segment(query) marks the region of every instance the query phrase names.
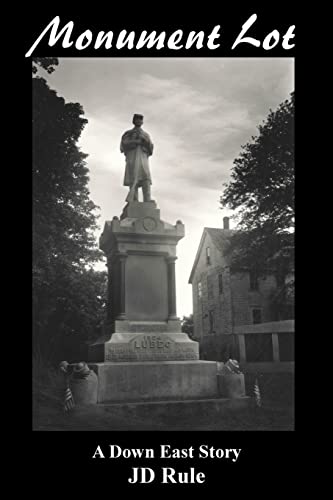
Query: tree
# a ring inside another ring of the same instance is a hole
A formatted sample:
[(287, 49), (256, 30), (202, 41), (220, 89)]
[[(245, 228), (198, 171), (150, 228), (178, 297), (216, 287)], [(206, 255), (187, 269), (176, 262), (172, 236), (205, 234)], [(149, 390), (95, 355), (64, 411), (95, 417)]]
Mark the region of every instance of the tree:
[(49, 74), (53, 72), (55, 69), (55, 65), (56, 67), (59, 63), (57, 58), (32, 58), (32, 73), (35, 74), (38, 72), (39, 67), (43, 69), (49, 73)]
[[(293, 92), (289, 99), (280, 104), (276, 111), (271, 110), (264, 124), (258, 126), (259, 134), (243, 147), (238, 158), (234, 160), (231, 176), (231, 181), (225, 185), (225, 189), (221, 198), (221, 208), (226, 207), (237, 211), (236, 218), (238, 222), (237, 231), (231, 239), (229, 250), (234, 265), (254, 268), (258, 274), (264, 274), (273, 269), (277, 276), (278, 282), (281, 289), (286, 286), (286, 278), (293, 270), (294, 260), (294, 119), (295, 97)], [(290, 289), (291, 282), (287, 285)]]
[(181, 331), (188, 334), (191, 339), (193, 339), (194, 332), (193, 315), (193, 314), (188, 315), (190, 316), (183, 316), (183, 317), (181, 321)]
[(88, 187), (89, 173), (85, 160), (87, 155), (80, 151), (77, 142), (87, 121), (83, 116), (83, 109), (79, 103), (68, 103), (49, 87), (45, 79), (37, 75), (37, 66), (51, 73), (58, 62), (55, 58), (39, 59), (33, 60), (33, 224), (33, 323), (35, 344), (47, 356), (57, 357), (65, 338), (71, 335), (83, 339), (88, 337), (97, 326), (99, 321), (99, 309), (102, 305), (104, 289), (105, 273), (97, 273), (92, 267), (102, 256), (96, 246), (94, 231), (97, 227), (97, 207), (90, 198)]

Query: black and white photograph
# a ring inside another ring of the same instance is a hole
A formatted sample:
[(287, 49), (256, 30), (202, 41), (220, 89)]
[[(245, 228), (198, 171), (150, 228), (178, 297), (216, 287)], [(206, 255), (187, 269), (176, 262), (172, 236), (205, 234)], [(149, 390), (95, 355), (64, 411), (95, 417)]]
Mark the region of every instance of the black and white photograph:
[(33, 186), (33, 431), (294, 431), (294, 57), (153, 57), (86, 57), (32, 57)]

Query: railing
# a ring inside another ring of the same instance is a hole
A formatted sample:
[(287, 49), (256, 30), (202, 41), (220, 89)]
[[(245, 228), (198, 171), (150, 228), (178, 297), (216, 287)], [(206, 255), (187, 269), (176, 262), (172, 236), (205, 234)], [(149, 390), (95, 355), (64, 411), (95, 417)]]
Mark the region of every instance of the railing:
[(238, 326), (234, 328), (234, 335), (238, 338), (239, 356), (239, 360), (243, 369), (248, 372), (259, 371), (289, 372), (294, 370), (294, 320), (282, 321), (258, 324)]

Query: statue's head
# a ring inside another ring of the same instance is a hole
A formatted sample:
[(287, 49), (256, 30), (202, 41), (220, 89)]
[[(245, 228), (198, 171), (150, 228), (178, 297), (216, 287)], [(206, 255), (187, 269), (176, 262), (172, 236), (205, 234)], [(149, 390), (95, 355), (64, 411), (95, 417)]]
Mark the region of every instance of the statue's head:
[(139, 127), (142, 126), (143, 122), (143, 117), (144, 119), (143, 115), (139, 114), (134, 114), (133, 119), (132, 121), (134, 125)]

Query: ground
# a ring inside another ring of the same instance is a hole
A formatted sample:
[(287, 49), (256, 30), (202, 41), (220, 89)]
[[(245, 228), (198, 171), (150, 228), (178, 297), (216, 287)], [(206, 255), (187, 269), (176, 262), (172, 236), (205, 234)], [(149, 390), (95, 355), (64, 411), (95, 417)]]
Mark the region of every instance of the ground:
[(293, 410), (290, 406), (271, 404), (258, 408), (254, 407), (232, 413), (227, 413), (222, 415), (202, 414), (194, 414), (190, 420), (187, 416), (162, 414), (153, 418), (147, 414), (139, 417), (135, 414), (134, 407), (130, 405), (126, 408), (124, 417), (124, 409), (119, 407), (103, 405), (94, 405), (83, 407), (76, 407), (65, 415), (59, 406), (38, 403), (34, 407), (34, 430), (41, 431), (96, 431), (119, 430), (223, 430), (227, 431), (244, 430), (274, 430), (279, 431), (294, 430), (294, 419)]
[(294, 408), (293, 395), (286, 393), (276, 401), (270, 401), (266, 398), (262, 399), (262, 407), (256, 407), (252, 397), (250, 407), (231, 411), (227, 411), (223, 406), (223, 412), (218, 404), (213, 400), (190, 404), (166, 405), (153, 404), (154, 408), (150, 406), (130, 404), (118, 406), (114, 405), (99, 404), (82, 407), (77, 406), (67, 414), (62, 411), (63, 383), (62, 377), (59, 373), (40, 363), (35, 362), (34, 367), (37, 373), (33, 378), (33, 430), (40, 431), (95, 431), (128, 430), (212, 430), (236, 431), (259, 430), (267, 431), (274, 430), (279, 431), (294, 430)]

